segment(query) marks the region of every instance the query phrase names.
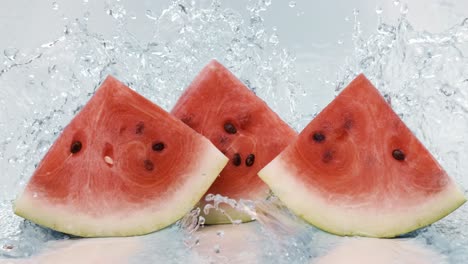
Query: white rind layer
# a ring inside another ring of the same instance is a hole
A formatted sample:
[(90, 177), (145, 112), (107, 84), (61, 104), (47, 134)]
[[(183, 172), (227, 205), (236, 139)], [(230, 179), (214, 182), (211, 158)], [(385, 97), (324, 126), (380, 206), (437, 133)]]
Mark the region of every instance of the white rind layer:
[(356, 208), (346, 208), (330, 201), (326, 201), (325, 194), (319, 192), (313, 188), (308, 188), (300, 181), (296, 174), (297, 170), (293, 164), (285, 164), (280, 155), (258, 173), (261, 179), (267, 183), (276, 196), (293, 212), (311, 224), (325, 231), (339, 235), (356, 235), (374, 237), (392, 237), (412, 231), (430, 224), (444, 217), (467, 201), (464, 196), (452, 180), (443, 191), (426, 199), (424, 203), (414, 206), (398, 206), (390, 210), (379, 207), (380, 201), (376, 201), (375, 208), (360, 209)]
[[(181, 176), (185, 180), (173, 193), (167, 193), (166, 201), (157, 201), (141, 209), (126, 208), (130, 206), (123, 203), (122, 210), (114, 214), (95, 217), (73, 210), (72, 205), (67, 206), (51, 204), (50, 202), (34, 197), (33, 193), (26, 191), (16, 200), (14, 210), (16, 214), (39, 224), (64, 233), (85, 237), (130, 236), (147, 234), (169, 226), (181, 218), (190, 211), (193, 207), (202, 197), (228, 162), (228, 158), (221, 153), (213, 144), (203, 137), (205, 149), (200, 152), (199, 159), (195, 166), (190, 166), (196, 169), (190, 171), (189, 175)], [(115, 199), (119, 199), (117, 193)]]

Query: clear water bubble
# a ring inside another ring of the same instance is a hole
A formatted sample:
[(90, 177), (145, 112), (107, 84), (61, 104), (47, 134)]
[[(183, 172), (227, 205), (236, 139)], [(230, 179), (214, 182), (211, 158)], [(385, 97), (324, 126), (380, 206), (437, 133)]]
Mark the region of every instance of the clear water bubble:
[(393, 4), (396, 6), (398, 6), (399, 5), (401, 1), (399, 0), (393, 0)]
[(407, 14), (408, 12), (408, 6), (405, 2), (405, 4), (402, 4), (400, 7), (400, 13), (403, 14)]
[(89, 11), (85, 11), (85, 13), (83, 15), (83, 19), (87, 21), (87, 19), (88, 21), (91, 14)]
[(58, 10), (59, 8), (59, 7), (58, 3), (54, 1), (53, 3), (52, 1), (52, 9), (54, 10)]
[(211, 194), (207, 194), (205, 197), (205, 201), (210, 202), (208, 201), (213, 201), (215, 199), (215, 195), (210, 193)]
[(145, 11), (145, 15), (148, 19), (153, 20), (157, 20), (157, 18), (153, 13), (153, 11), (148, 9), (148, 10)]
[(288, 5), (290, 6), (288, 7), (294, 8), (297, 4), (297, 2), (295, 1), (290, 1)]
[(278, 35), (275, 33), (274, 33), (270, 36), (269, 41), (269, 42), (273, 44), (274, 45), (278, 45), (279, 41)]
[(360, 10), (356, 8), (353, 9), (353, 14), (354, 16), (358, 16), (360, 12)]
[(378, 6), (377, 6), (375, 10), (376, 14), (380, 15), (381, 13), (382, 15), (383, 11), (382, 7)]
[(198, 222), (199, 226), (203, 226), (205, 223), (205, 218), (203, 216), (199, 216), (198, 218)]
[(220, 245), (216, 244), (215, 246), (214, 244), (213, 251), (217, 254), (221, 252)]
[(14, 48), (15, 47), (11, 47), (6, 49), (3, 51), (4, 56), (10, 60), (12, 61), (15, 60), (18, 53), (19, 52), (18, 49)]

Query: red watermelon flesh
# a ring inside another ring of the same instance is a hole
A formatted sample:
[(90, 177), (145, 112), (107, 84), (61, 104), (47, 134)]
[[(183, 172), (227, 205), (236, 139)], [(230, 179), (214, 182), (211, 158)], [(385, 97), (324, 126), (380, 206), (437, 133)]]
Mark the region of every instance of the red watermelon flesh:
[[(264, 199), (268, 194), (269, 190), (256, 173), (284, 149), (296, 136), (296, 132), (283, 121), (259, 98), (240, 81), (227, 69), (214, 59), (203, 69), (182, 95), (171, 112), (196, 131), (205, 136), (230, 159), (230, 161), (210, 188), (206, 194), (220, 194), (236, 200), (242, 199), (251, 200)], [(209, 214), (205, 216), (207, 224), (230, 223), (229, 219), (219, 211), (211, 210)], [(251, 217), (225, 205), (220, 207), (234, 220), (250, 221)], [(200, 206), (204, 207), (204, 200)]]
[(206, 139), (166, 112), (112, 77), (108, 77), (90, 100), (65, 129), (42, 160), (28, 183), (24, 192), (15, 202), (15, 213), (38, 224), (63, 232), (80, 236), (127, 236), (144, 234), (166, 227), (180, 218), (194, 206), (212, 183), (226, 163), (228, 159)]
[(370, 82), (363, 75), (359, 76), (335, 98), (300, 134), (296, 141), (290, 145), (274, 160), (259, 172), (259, 176), (267, 183), (275, 194), (293, 211), (312, 224), (329, 232), (341, 235), (359, 235), (379, 237), (391, 237), (414, 230), (432, 223), (445, 216), (460, 206), (466, 201), (461, 191), (428, 151), (407, 127)]

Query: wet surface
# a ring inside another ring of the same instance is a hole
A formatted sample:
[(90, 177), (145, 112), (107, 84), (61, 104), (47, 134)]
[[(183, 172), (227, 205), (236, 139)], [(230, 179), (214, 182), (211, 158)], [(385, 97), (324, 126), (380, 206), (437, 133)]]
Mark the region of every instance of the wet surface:
[[(468, 9), (462, 1), (436, 1), (427, 5), (425, 1), (388, 1), (341, 3), (339, 9), (334, 2), (312, 3), (308, 1), (237, 1), (229, 3), (213, 1), (152, 1), (158, 3), (135, 5), (128, 1), (84, 1), (71, 4), (62, 2), (31, 3), (24, 1), (7, 2), (0, 12), (0, 34), (7, 37), (0, 40), (0, 166), (0, 258), (19, 260), (23, 258), (43, 258), (47, 251), (48, 260), (60, 260), (60, 255), (82, 257), (89, 240), (68, 240), (69, 236), (48, 230), (23, 220), (12, 213), (12, 200), (22, 189), (39, 161), (60, 132), (91, 96), (105, 76), (112, 74), (148, 98), (168, 110), (200, 69), (214, 57), (225, 65), (298, 132), (342, 89), (359, 73), (364, 72), (391, 104), (393, 108), (448, 172), (468, 193), (468, 142), (466, 138), (468, 131)], [(122, 253), (122, 263), (154, 260), (183, 261), (199, 259), (201, 263), (221, 263), (244, 258), (259, 258), (259, 263), (308, 263), (345, 255), (354, 244), (307, 226), (284, 211), (270, 208), (260, 222), (239, 226), (242, 231), (228, 231), (238, 226), (216, 227), (187, 234), (187, 229), (175, 227), (147, 236), (128, 240), (106, 240), (109, 250), (87, 255), (104, 259), (109, 251)], [(428, 263), (464, 263), (468, 258), (467, 205), (431, 226), (406, 235), (416, 244), (405, 244), (397, 249), (427, 256)], [(227, 244), (222, 243), (239, 234), (252, 235), (252, 241)], [(379, 243), (379, 250), (388, 250), (398, 239)], [(394, 255), (382, 253), (380, 261), (397, 259)], [(357, 250), (378, 251), (358, 242)], [(70, 252), (54, 248), (55, 243), (69, 246)], [(134, 133), (144, 133), (144, 126), (133, 128)], [(70, 152), (79, 149), (71, 143)], [(217, 235), (219, 230), (225, 230), (223, 237)], [(339, 253), (332, 253), (336, 245)]]

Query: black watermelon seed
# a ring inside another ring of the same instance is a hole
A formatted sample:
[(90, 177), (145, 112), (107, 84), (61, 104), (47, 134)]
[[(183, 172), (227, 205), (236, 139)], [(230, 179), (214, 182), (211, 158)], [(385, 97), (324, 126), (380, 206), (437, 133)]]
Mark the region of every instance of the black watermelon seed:
[(241, 158), (240, 154), (236, 153), (237, 154), (234, 154), (232, 161), (233, 165), (236, 166), (240, 166), (241, 164)]
[(145, 126), (144, 127), (144, 122), (139, 122), (138, 124), (137, 122), (135, 133), (138, 134), (142, 134), (144, 130)]
[(78, 153), (82, 148), (82, 143), (79, 141), (75, 141), (71, 144), (70, 151), (73, 155), (74, 154)]
[(334, 155), (333, 151), (329, 150), (328, 150), (326, 151), (325, 151), (322, 157), (322, 161), (325, 163), (328, 163), (333, 160), (333, 153)]
[(229, 122), (227, 122), (226, 124), (225, 122), (224, 129), (225, 131), (230, 134), (236, 134), (237, 132), (237, 130), (233, 124)]
[(146, 170), (151, 171), (154, 169), (154, 165), (152, 161), (150, 160), (144, 160), (144, 166)]
[(399, 161), (401, 161), (405, 160), (405, 156), (404, 152), (399, 149), (396, 149), (392, 151), (392, 154), (393, 158)]
[(246, 159), (245, 162), (246, 166), (250, 167), (251, 166), (254, 164), (255, 158), (254, 154), (249, 154)]
[(157, 142), (153, 143), (152, 147), (153, 151), (158, 151), (158, 152), (162, 151), (165, 147), (165, 144), (162, 142)]
[(314, 141), (319, 142), (320, 142), (324, 141), (326, 137), (325, 136), (325, 135), (319, 132), (315, 132), (312, 137)]

